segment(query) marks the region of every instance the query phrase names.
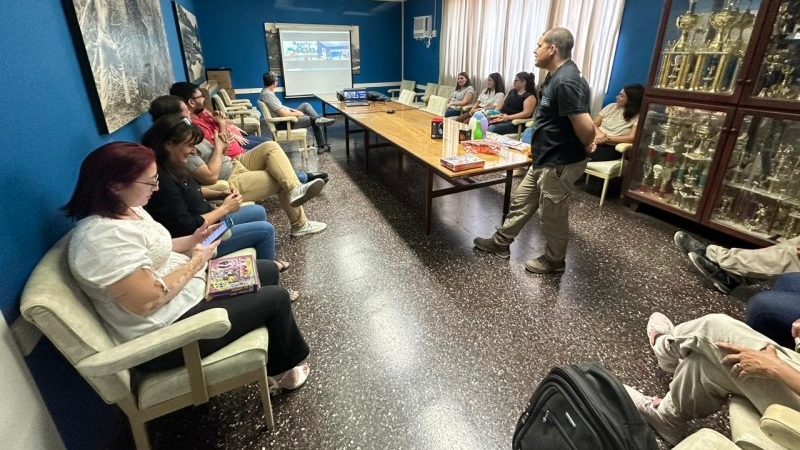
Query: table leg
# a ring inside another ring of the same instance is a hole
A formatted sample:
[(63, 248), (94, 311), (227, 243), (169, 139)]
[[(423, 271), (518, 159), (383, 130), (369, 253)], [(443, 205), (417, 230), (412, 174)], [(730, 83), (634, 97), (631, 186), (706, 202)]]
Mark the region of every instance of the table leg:
[(430, 235), (431, 231), (432, 211), (433, 189), (433, 179), (434, 175), (432, 170), (428, 169), (427, 172), (427, 177), (425, 195), (425, 232), (426, 236)]
[(505, 187), (504, 196), (503, 210), (502, 221), (504, 221), (509, 211), (510, 207), (510, 200), (512, 188), (513, 174), (513, 170), (507, 170), (506, 173)]
[(364, 151), (365, 157), (364, 155), (365, 165), (365, 172), (368, 176), (369, 174), (369, 131), (366, 129), (364, 129)]
[(402, 174), (403, 168), (403, 159), (404, 161), (403, 152), (399, 150), (397, 151), (398, 159), (397, 174), (398, 182), (400, 179)]
[(346, 149), (346, 155), (349, 160), (350, 152), (350, 127), (349, 129), (350, 122), (346, 115), (345, 118), (345, 127)]

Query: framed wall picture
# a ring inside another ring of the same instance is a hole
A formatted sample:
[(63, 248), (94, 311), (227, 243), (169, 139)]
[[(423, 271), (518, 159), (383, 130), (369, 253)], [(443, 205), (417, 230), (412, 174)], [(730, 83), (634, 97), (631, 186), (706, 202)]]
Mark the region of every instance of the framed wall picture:
[(179, 40), (186, 73), (187, 81), (200, 85), (206, 80), (204, 62), (199, 36), (197, 21), (195, 15), (190, 12), (183, 6), (173, 1), (173, 7), (178, 31), (180, 39)]
[(174, 79), (159, 0), (63, 0), (65, 10), (72, 34), (77, 54), (83, 70), (85, 81), (101, 133), (112, 133), (147, 111), (151, 99), (168, 92)]

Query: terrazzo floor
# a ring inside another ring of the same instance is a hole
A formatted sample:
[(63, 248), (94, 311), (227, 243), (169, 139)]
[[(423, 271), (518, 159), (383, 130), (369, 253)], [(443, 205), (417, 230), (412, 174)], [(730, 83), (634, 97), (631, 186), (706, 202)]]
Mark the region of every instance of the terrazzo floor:
[[(290, 239), (288, 223), (274, 198), (264, 203), (277, 230), (277, 256), (292, 263), (281, 283), (302, 293), (292, 310), (311, 348), (311, 374), (306, 387), (272, 399), (277, 431), (266, 431), (256, 385), (248, 386), (150, 422), (150, 437), (154, 449), (509, 449), (515, 424), (534, 389), (552, 366), (598, 359), (625, 382), (652, 394), (664, 394), (671, 378), (659, 370), (645, 339), (645, 324), (651, 312), (662, 311), (678, 323), (715, 311), (742, 318), (747, 291), (724, 297), (704, 283), (671, 240), (679, 226), (629, 208), (613, 198), (600, 209), (598, 197), (577, 186), (571, 206), (570, 244), (566, 272), (560, 275), (532, 275), (523, 270), (525, 260), (538, 256), (545, 246), (534, 217), (511, 248), (510, 261), (473, 250), (472, 238), (490, 235), (501, 219), (502, 186), (434, 199), (432, 235), (426, 236), (423, 229), (423, 191), (425, 176), (419, 165), (405, 157), (401, 172), (394, 149), (380, 149), (370, 154), (370, 175), (365, 175), (362, 138), (354, 139), (350, 158), (345, 158), (342, 121), (328, 128), (333, 151), (322, 155), (291, 153), (296, 164), (310, 171), (327, 171), (331, 180), (321, 195), (305, 206), (309, 219), (327, 222), (329, 229), (317, 235)], [(125, 417), (120, 413), (111, 448), (134, 448)], [(727, 431), (725, 412), (694, 424)]]

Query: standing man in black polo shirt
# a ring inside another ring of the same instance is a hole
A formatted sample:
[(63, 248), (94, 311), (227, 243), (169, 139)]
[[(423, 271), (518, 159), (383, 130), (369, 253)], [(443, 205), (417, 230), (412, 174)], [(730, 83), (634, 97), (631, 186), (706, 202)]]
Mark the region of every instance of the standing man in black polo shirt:
[(537, 67), (547, 70), (548, 74), (540, 87), (540, 99), (535, 119), (535, 128), (531, 139), (533, 164), (512, 195), (509, 213), (503, 223), (491, 238), (475, 238), (474, 245), (479, 249), (503, 258), (510, 258), (509, 246), (531, 217), (540, 209), (540, 228), (546, 242), (544, 255), (526, 262), (525, 267), (530, 272), (544, 274), (564, 271), (569, 233), (568, 204), (574, 183), (585, 170), (587, 162), (587, 151), (593, 150), (594, 128), (589, 111), (590, 88), (571, 58), (571, 53), (574, 43), (573, 35), (565, 28), (554, 28), (544, 33), (538, 41), (535, 57)]

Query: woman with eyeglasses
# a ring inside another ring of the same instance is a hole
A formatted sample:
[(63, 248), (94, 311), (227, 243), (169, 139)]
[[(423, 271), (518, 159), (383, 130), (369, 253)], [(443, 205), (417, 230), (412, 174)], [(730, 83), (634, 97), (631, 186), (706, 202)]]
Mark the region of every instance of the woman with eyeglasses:
[(517, 132), (517, 126), (511, 122), (516, 119), (527, 119), (533, 117), (534, 112), (538, 101), (535, 85), (535, 74), (522, 71), (514, 77), (512, 88), (505, 97), (502, 102), (499, 109), (501, 114), (493, 116), (489, 119), (490, 124), (488, 130), (498, 134), (509, 134)]
[[(124, 343), (211, 308), (225, 308), (232, 326), (228, 333), (219, 338), (199, 341), (201, 357), (208, 356), (256, 328), (267, 327), (270, 336), (267, 373), (274, 378), (278, 388), (297, 389), (308, 379), (309, 367), (303, 362), (309, 354), (309, 349), (292, 315), (289, 291), (277, 285), (280, 273), (273, 262), (260, 259), (256, 263), (262, 286), (257, 292), (205, 302), (205, 268), (217, 249), (219, 240), (203, 247), (202, 240), (217, 227), (204, 222), (188, 235), (174, 238), (143, 209), (159, 186), (158, 169), (154, 152), (143, 145), (125, 142), (112, 142), (92, 151), (82, 162), (76, 187), (64, 210), (67, 216), (79, 220), (71, 237), (68, 252), (68, 265), (73, 276), (107, 326), (115, 342)], [(183, 365), (182, 351), (178, 349), (142, 364), (139, 368), (146, 371), (161, 371)]]
[[(156, 152), (159, 183), (145, 209), (175, 237), (188, 235), (204, 223), (212, 224), (217, 223), (227, 217), (231, 218), (234, 224), (229, 238), (221, 242), (218, 249), (218, 255), (223, 256), (238, 250), (253, 247), (259, 259), (273, 260), (275, 256), (275, 230), (273, 225), (267, 221), (267, 215), (263, 206), (257, 205), (242, 206), (242, 195), (232, 186), (229, 191), (219, 191), (199, 186), (186, 169), (187, 158), (194, 152), (194, 144), (189, 143), (202, 138), (202, 131), (187, 119), (177, 113), (159, 118), (143, 137), (143, 144)], [(215, 208), (205, 200), (221, 200), (223, 204)], [(281, 271), (289, 267), (286, 262), (275, 261)], [(218, 136), (217, 145), (224, 145), (221, 140)]]
[(634, 139), (642, 102), (644, 87), (640, 84), (629, 84), (624, 86), (616, 98), (615, 102), (604, 107), (593, 121), (595, 126), (595, 139), (596, 149), (588, 157), (593, 161), (604, 161), (619, 160), (621, 156), (620, 152), (616, 151), (615, 146), (621, 143), (632, 143)]

